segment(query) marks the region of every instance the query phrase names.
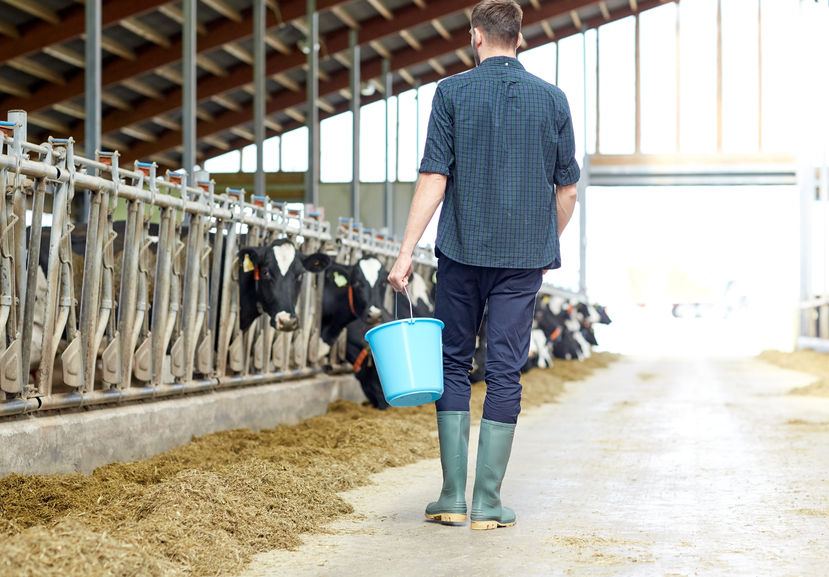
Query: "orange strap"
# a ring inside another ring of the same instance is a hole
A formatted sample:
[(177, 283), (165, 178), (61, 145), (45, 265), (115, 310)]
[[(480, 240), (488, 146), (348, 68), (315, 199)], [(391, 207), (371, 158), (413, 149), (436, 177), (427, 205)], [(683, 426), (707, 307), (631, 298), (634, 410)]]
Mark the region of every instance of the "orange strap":
[(349, 284), (348, 291), (348, 300), (349, 308), (351, 312), (355, 317), (359, 317), (356, 311), (354, 301), (354, 294), (353, 287)]
[(355, 374), (360, 372), (368, 356), (369, 352), (369, 348), (364, 348), (360, 353), (357, 358), (353, 364), (353, 371)]
[(257, 265), (254, 269), (254, 279), (255, 281), (259, 281), (260, 279), (260, 271), (258, 266)]
[(560, 336), (562, 331), (561, 327), (556, 327), (549, 336), (550, 340), (554, 341), (558, 339)]

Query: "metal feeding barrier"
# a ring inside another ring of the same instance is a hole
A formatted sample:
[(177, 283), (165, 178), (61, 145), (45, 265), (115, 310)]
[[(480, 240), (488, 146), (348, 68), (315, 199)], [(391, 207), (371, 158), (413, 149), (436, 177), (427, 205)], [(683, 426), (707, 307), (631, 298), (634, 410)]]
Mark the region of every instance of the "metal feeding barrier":
[[(0, 128), (0, 417), (51, 409), (73, 408), (156, 398), (312, 376), (324, 370), (339, 372), (350, 368), (345, 359), (345, 330), (323, 364), (319, 352), (324, 275), (303, 274), (297, 310), (300, 328), (293, 332), (277, 331), (263, 314), (245, 332), (240, 329), (239, 249), (289, 238), (305, 255), (325, 250), (340, 264), (352, 265), (365, 256), (375, 256), (389, 269), (401, 248), (397, 239), (341, 218), (334, 235), (319, 209), (297, 210), (235, 188), (217, 194), (207, 172), (196, 172), (194, 184), (182, 170), (158, 176), (156, 164), (136, 161), (131, 169), (121, 166), (118, 152), (97, 152), (95, 160), (74, 155), (74, 140), (50, 138), (45, 144), (33, 144), (26, 141), (26, 112), (12, 110)], [(437, 263), (432, 247), (419, 247), (413, 256), (414, 269), (431, 285)], [(73, 196), (89, 194), (88, 211), (73, 220)], [(541, 292), (579, 301), (584, 297), (545, 285)], [(393, 292), (387, 291), (386, 309), (393, 310)]]
[[(304, 275), (297, 309), (304, 331), (277, 334), (264, 316), (245, 332), (239, 330), (238, 249), (244, 246), (261, 246), (280, 238), (290, 238), (304, 252), (314, 252), (331, 240), (329, 225), (317, 217), (296, 214), (262, 196), (246, 199), (243, 189), (216, 193), (207, 173), (198, 173), (192, 186), (183, 172), (169, 172), (160, 179), (153, 163), (136, 162), (132, 170), (120, 167), (118, 152), (98, 152), (94, 160), (74, 155), (73, 139), (51, 139), (43, 144), (26, 143), (26, 114), (15, 111), (0, 126), (0, 376), (0, 417), (28, 412), (159, 397), (308, 376), (320, 371), (313, 349), (318, 341), (322, 283), (313, 275)], [(85, 224), (73, 224), (71, 209), (75, 193), (91, 195)], [(83, 258), (73, 254), (73, 244), (83, 245)], [(116, 222), (115, 212), (125, 219)]]

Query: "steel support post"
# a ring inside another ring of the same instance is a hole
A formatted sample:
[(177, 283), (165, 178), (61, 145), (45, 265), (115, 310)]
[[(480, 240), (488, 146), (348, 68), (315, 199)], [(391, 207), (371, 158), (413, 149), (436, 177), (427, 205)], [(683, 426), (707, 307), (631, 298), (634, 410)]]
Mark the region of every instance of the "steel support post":
[(394, 234), (393, 211), (393, 191), (389, 163), (390, 159), (389, 154), (389, 147), (390, 141), (389, 137), (390, 119), (390, 100), (393, 88), (392, 77), (390, 69), (390, 60), (384, 59), (382, 65), (382, 79), (384, 90), (385, 111), (384, 134), (385, 181), (384, 186), (384, 218), (383, 223), (389, 235)]
[(254, 66), (253, 70), (254, 76), (254, 129), (256, 149), (256, 170), (254, 184), (254, 190), (256, 195), (265, 195), (264, 149), (265, 127), (266, 86), (265, 65), (265, 39), (266, 17), (266, 0), (254, 0), (253, 5), (254, 45)]
[[(588, 102), (587, 57), (586, 34), (582, 33), (583, 81), (583, 107), (582, 126), (584, 150), (581, 177), (578, 185), (579, 217), (579, 294), (587, 296), (587, 236), (586, 232), (587, 226), (587, 189), (589, 185), (590, 171), (590, 156), (587, 151), (588, 115)], [(597, 53), (597, 67), (598, 65), (598, 51)]]
[(183, 167), (190, 176), (196, 163), (196, 92), (197, 88), (196, 65), (197, 48), (196, 44), (197, 24), (197, 0), (183, 0), (184, 23), (183, 21), (182, 65), (183, 90), (182, 113), (183, 148), (182, 159)]
[(318, 106), (319, 92), (319, 20), (316, 5), (316, 0), (307, 0), (308, 37), (307, 88), (307, 112), (306, 121), (308, 128), (308, 170), (306, 178), (305, 195), (305, 202), (314, 205), (319, 205), (320, 156), (319, 127), (319, 110)]
[[(101, 58), (102, 0), (87, 0), (85, 4), (85, 85), (84, 148), (86, 156), (94, 159), (96, 151), (100, 148), (102, 111), (101, 106)], [(86, 222), (88, 215), (90, 203), (90, 192), (85, 190), (83, 198), (83, 209), (80, 222)]]
[(352, 29), (349, 36), (352, 64), (350, 78), (351, 107), (352, 115), (352, 149), (353, 153), (352, 162), (351, 208), (351, 215), (355, 222), (360, 222), (360, 153), (361, 149), (360, 138), (361, 76), (361, 53), (357, 30)]

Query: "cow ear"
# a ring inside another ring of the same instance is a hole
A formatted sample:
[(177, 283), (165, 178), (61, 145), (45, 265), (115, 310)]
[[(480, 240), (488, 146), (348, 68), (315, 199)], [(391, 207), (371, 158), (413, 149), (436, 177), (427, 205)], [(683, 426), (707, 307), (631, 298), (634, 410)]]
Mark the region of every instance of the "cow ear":
[(328, 275), (336, 287), (342, 289), (350, 283), (351, 269), (340, 265), (332, 267), (331, 268)]
[(302, 264), (306, 270), (312, 273), (318, 273), (329, 267), (331, 263), (331, 258), (327, 255), (321, 252), (317, 252), (310, 255), (304, 256), (302, 258)]
[(259, 247), (245, 247), (238, 252), (238, 256), (242, 275), (243, 274), (253, 273), (259, 265), (260, 258)]

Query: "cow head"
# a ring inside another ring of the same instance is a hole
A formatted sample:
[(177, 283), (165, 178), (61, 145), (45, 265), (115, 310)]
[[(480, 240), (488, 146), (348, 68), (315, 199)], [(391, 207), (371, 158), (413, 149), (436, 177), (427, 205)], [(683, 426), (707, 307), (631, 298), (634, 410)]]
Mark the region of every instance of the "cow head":
[(247, 247), (239, 250), (240, 308), (240, 327), (245, 331), (262, 312), (271, 317), (271, 325), (278, 330), (287, 332), (296, 330), (299, 324), (296, 314), (296, 305), (298, 300), (302, 278), (305, 272), (319, 273), (330, 265), (330, 258), (321, 252), (303, 256), (289, 239), (281, 239), (263, 247)]
[(388, 285), (387, 281), (388, 273), (379, 259), (370, 256), (361, 259), (351, 266), (333, 264), (326, 277), (326, 295), (324, 299), (324, 317), (334, 318), (345, 315), (347, 324), (348, 315), (358, 318), (368, 325), (375, 325), (383, 319), (385, 295)]

